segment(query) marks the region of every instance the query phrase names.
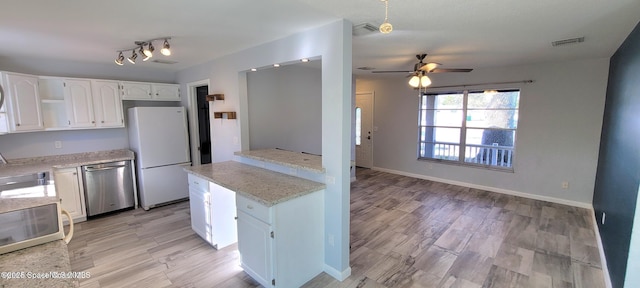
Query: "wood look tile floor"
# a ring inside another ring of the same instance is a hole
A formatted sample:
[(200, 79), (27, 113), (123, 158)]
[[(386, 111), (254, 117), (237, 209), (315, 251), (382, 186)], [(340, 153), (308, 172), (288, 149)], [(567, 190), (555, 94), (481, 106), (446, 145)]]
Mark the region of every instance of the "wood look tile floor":
[[(605, 287), (590, 210), (418, 179), (364, 169), (357, 169), (357, 182), (351, 184), (351, 244), (350, 263), (353, 274), (342, 283), (323, 273), (303, 285), (308, 288), (341, 287), (581, 287), (597, 288)], [(188, 201), (146, 211), (132, 210), (78, 224), (69, 249), (73, 271), (89, 271), (92, 277), (80, 281), (81, 287), (256, 287), (260, 286), (241, 270), (236, 244), (217, 251), (191, 231)]]

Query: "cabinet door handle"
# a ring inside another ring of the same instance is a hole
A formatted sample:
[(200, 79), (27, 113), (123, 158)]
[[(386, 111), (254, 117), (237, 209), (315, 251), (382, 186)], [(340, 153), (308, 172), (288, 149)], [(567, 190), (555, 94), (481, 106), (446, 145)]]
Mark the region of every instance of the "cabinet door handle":
[(16, 123), (16, 126), (20, 126), (20, 123)]

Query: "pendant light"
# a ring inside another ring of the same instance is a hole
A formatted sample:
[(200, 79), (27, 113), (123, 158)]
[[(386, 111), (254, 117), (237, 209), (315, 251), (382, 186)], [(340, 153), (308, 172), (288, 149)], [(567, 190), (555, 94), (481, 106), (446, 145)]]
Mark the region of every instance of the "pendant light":
[(393, 28), (393, 27), (388, 21), (388, 0), (380, 0), (384, 2), (385, 2), (385, 19), (383, 23), (379, 26), (379, 31), (384, 34), (388, 34), (392, 32)]

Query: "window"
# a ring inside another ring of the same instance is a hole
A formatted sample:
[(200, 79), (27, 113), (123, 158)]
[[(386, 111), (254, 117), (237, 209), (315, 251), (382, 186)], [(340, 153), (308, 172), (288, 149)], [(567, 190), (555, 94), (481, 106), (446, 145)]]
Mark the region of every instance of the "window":
[(515, 154), (516, 133), (518, 118), (519, 96), (519, 90), (496, 90), (474, 91), (465, 90), (460, 92), (438, 93), (431, 93), (423, 94), (420, 99), (419, 118), (419, 140), (418, 147), (419, 159), (435, 159), (445, 162), (501, 169), (513, 171), (512, 165)]

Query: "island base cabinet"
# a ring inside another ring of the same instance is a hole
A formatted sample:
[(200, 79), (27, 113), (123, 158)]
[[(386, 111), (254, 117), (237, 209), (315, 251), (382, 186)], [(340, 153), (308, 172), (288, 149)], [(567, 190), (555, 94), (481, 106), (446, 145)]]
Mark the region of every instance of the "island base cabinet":
[(265, 287), (299, 287), (321, 273), (324, 267), (324, 190), (321, 190), (268, 207), (238, 194), (236, 198), (238, 213), (238, 248), (241, 260), (241, 265), (251, 277)]
[(210, 219), (209, 196), (209, 192), (199, 191), (189, 186), (190, 209), (191, 219), (191, 226), (194, 231), (202, 238), (209, 243), (212, 244), (211, 229), (210, 222), (207, 220)]
[(221, 249), (237, 242), (235, 198), (235, 192), (196, 176), (188, 173), (191, 222), (192, 229), (203, 239), (217, 249)]
[(238, 230), (238, 238), (243, 240), (238, 242), (238, 247), (241, 257), (241, 266), (245, 271), (249, 275), (265, 287), (271, 287), (272, 273), (272, 238), (270, 238), (271, 229), (271, 225), (263, 222), (239, 210), (237, 222)]

